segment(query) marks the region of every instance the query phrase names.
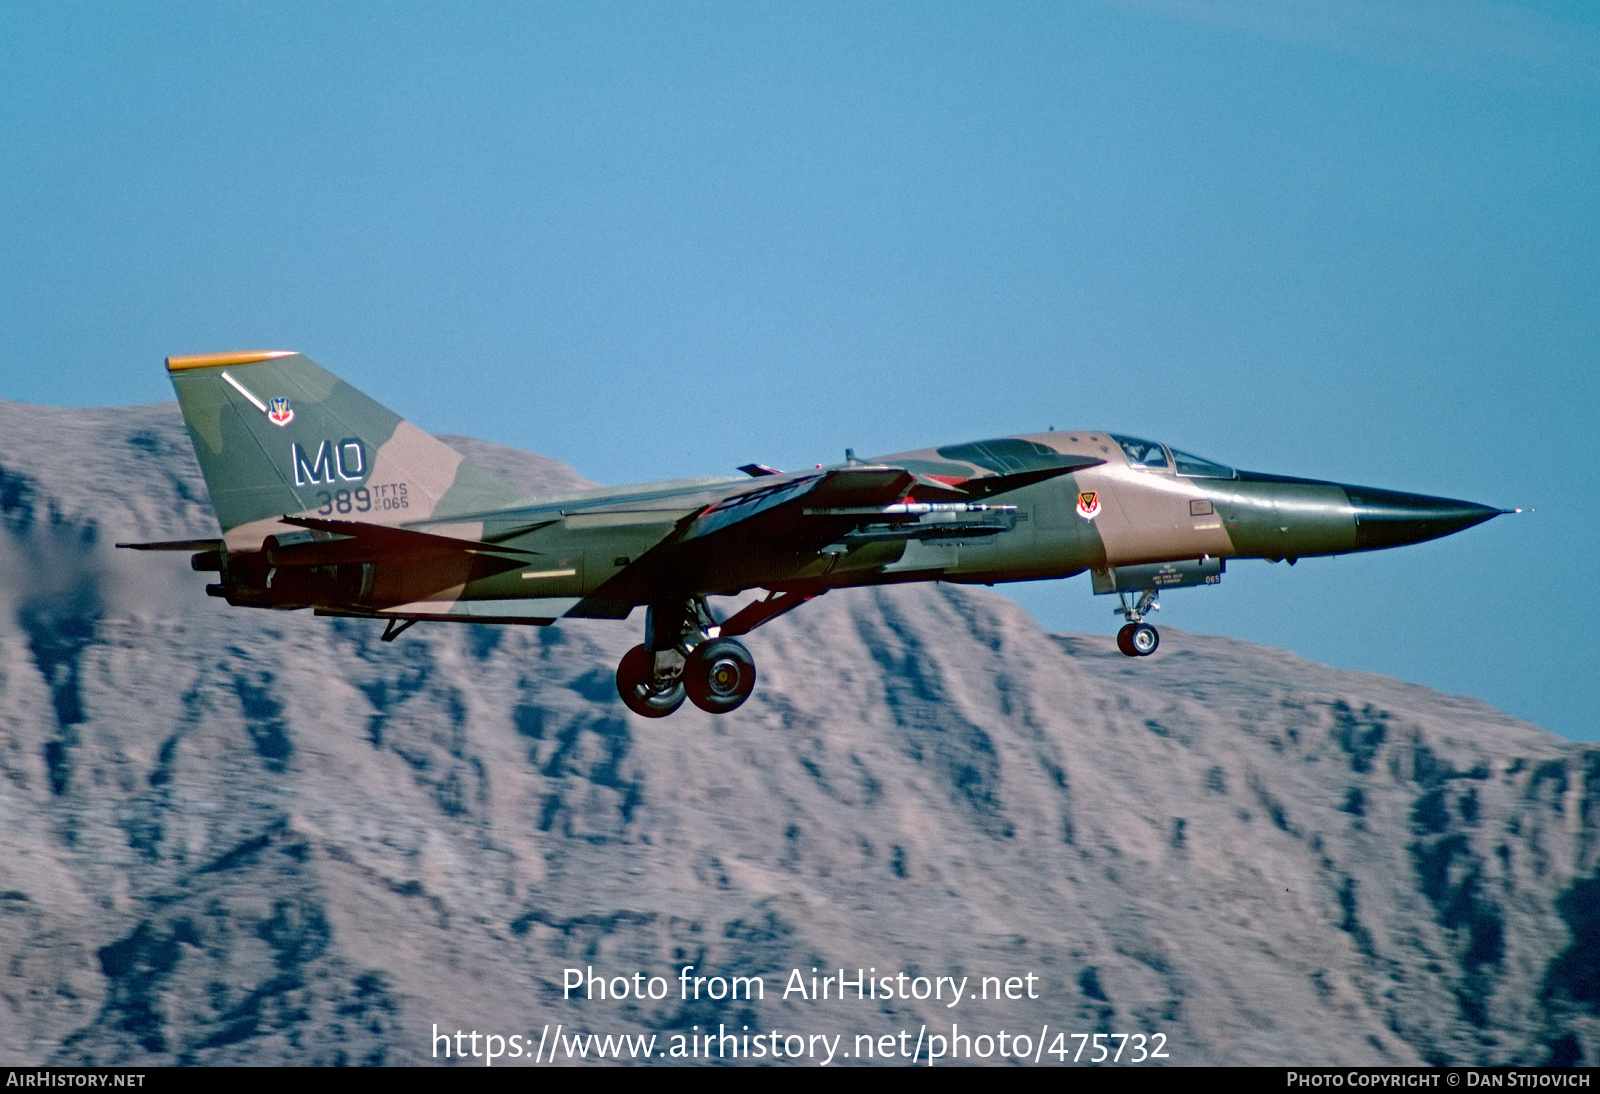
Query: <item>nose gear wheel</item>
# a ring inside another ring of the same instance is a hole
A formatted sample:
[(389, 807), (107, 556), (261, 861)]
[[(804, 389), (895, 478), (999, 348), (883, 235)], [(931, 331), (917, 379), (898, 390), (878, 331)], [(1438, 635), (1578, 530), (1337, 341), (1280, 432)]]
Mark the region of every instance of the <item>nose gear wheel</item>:
[(1117, 644), (1120, 651), (1130, 657), (1148, 656), (1156, 650), (1159, 644), (1159, 635), (1156, 629), (1143, 621), (1146, 614), (1159, 609), (1156, 590), (1144, 590), (1134, 603), (1130, 604), (1125, 592), (1118, 592), (1121, 607), (1113, 610), (1115, 614), (1120, 614), (1128, 621), (1117, 633)]
[(1130, 657), (1149, 656), (1159, 647), (1159, 634), (1153, 626), (1143, 623), (1128, 623), (1120, 629), (1117, 636), (1117, 644), (1120, 651)]
[(1132, 657), (1138, 656), (1137, 651), (1131, 645), (1130, 638), (1135, 625), (1130, 623), (1123, 626), (1119, 631), (1116, 638), (1117, 645), (1120, 651), (1126, 655)]
[(1133, 626), (1129, 638), (1129, 644), (1136, 655), (1141, 656), (1147, 656), (1154, 653), (1159, 643), (1159, 636), (1157, 630), (1149, 624), (1140, 623)]

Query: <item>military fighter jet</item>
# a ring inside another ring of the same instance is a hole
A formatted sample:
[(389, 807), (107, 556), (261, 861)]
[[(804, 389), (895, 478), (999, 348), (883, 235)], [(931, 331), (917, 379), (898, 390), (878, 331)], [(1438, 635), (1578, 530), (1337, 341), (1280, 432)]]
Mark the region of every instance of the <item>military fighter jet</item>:
[[(666, 717), (687, 699), (710, 713), (731, 712), (749, 698), (757, 678), (752, 656), (737, 638), (833, 588), (931, 580), (986, 584), (1091, 574), (1094, 593), (1117, 595), (1125, 621), (1116, 643), (1130, 657), (1154, 653), (1160, 636), (1146, 620), (1163, 589), (1218, 583), (1229, 558), (1286, 560), (1399, 546), (1449, 535), (1510, 510), (1439, 498), (1236, 470), (1151, 441), (1103, 431), (1053, 431), (921, 450), (787, 473), (754, 463), (740, 468), (745, 477), (701, 478), (528, 498), (295, 352), (242, 352), (166, 359), (222, 532), (220, 539), (118, 546), (193, 552), (192, 567), (220, 575), (206, 590), (232, 604), (386, 621), (385, 641), (419, 621), (547, 625), (564, 618), (624, 619), (644, 605), (644, 641), (621, 658), (616, 684), (626, 706), (644, 717)], [(706, 598), (756, 589), (766, 593), (725, 619), (714, 613)]]

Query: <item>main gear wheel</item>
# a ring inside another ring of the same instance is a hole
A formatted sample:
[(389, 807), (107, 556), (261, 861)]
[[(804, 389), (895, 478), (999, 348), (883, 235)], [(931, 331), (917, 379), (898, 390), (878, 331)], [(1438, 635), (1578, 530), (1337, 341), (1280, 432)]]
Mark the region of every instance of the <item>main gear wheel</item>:
[(686, 691), (682, 673), (675, 675), (658, 672), (656, 654), (639, 645), (631, 649), (622, 659), (617, 670), (616, 681), (619, 695), (630, 710), (645, 717), (654, 718), (666, 717), (678, 709), (684, 702)]
[(697, 707), (712, 713), (727, 713), (741, 705), (754, 690), (756, 675), (753, 659), (742, 643), (730, 638), (719, 638), (707, 641), (696, 647), (690, 655), (683, 674), (683, 683), (689, 698)]

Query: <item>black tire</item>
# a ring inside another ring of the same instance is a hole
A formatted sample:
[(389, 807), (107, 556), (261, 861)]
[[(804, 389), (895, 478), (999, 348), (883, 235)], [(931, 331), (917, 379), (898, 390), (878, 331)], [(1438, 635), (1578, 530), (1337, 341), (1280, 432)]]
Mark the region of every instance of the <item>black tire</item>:
[(1119, 631), (1116, 638), (1117, 646), (1121, 652), (1130, 657), (1137, 657), (1140, 653), (1132, 646), (1131, 637), (1137, 625), (1129, 623), (1123, 626)]
[(706, 641), (693, 651), (684, 672), (684, 684), (691, 702), (707, 712), (719, 714), (733, 711), (748, 698), (755, 686), (756, 674), (753, 658), (741, 643), (731, 638)]
[(684, 701), (686, 694), (684, 683), (681, 679), (664, 689), (657, 686), (654, 670), (654, 654), (640, 645), (631, 649), (620, 662), (616, 676), (618, 692), (627, 708), (642, 716), (652, 718), (666, 717), (678, 709)]
[(1128, 642), (1135, 656), (1148, 656), (1156, 650), (1159, 644), (1159, 635), (1155, 627), (1142, 623), (1135, 626), (1130, 632)]

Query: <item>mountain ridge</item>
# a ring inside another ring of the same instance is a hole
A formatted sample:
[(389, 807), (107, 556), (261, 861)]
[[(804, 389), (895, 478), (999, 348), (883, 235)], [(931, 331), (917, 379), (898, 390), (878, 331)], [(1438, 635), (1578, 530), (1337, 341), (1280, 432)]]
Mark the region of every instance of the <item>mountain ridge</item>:
[[(417, 627), (389, 646), (370, 622), (232, 609), (206, 596), (186, 557), (111, 551), (113, 541), (212, 536), (217, 533), (175, 404), (70, 411), (0, 403), (0, 758), (7, 853), (0, 867), (0, 1045), (18, 1063), (428, 1063), (433, 1026), (526, 1035), (558, 1022), (592, 1031), (683, 1034), (720, 1025), (874, 1037), (907, 1028), (1163, 1034), (1174, 1063), (1572, 1063), (1600, 1053), (1600, 932), (1589, 909), (1600, 888), (1600, 754), (1466, 698), (1309, 662), (1283, 651), (1168, 629), (1155, 657), (1124, 659), (1106, 636), (1046, 635), (1016, 604), (986, 591), (943, 585), (837, 591), (751, 635), (762, 677), (748, 707), (720, 719), (692, 711), (652, 724), (625, 712), (610, 677), (638, 622), (575, 621), (548, 628)], [(1035, 978), (1040, 1000), (827, 1002), (776, 998), (791, 971), (813, 968)], [(565, 464), (466, 438), (445, 437), (478, 463), (535, 493), (587, 485)], [(562, 998), (566, 968), (659, 975), (675, 988), (664, 1000), (599, 1003)], [(710, 974), (764, 976), (769, 998), (751, 1003), (676, 998), (682, 965)]]

